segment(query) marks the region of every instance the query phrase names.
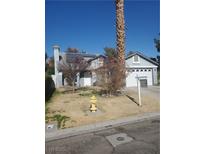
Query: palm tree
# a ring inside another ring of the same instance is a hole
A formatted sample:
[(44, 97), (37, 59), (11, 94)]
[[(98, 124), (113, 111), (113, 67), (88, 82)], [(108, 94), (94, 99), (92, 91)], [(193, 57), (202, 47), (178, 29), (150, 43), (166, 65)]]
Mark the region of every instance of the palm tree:
[(120, 75), (122, 75), (122, 79), (121, 82), (120, 80), (122, 87), (124, 83), (125, 73), (125, 33), (124, 26), (125, 28), (124, 13), (124, 0), (117, 0), (115, 1), (116, 5), (116, 39), (117, 45), (118, 59), (120, 67), (120, 73), (121, 71)]

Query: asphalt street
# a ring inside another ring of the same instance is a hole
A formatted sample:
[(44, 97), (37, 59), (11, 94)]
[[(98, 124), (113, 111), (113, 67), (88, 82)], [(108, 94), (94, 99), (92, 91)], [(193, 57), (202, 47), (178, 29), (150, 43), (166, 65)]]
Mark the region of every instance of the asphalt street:
[(62, 139), (55, 140), (46, 142), (45, 149), (47, 154), (160, 154), (160, 121), (159, 116), (158, 118), (154, 118), (147, 120), (126, 125), (105, 129), (107, 130), (98, 131), (81, 135), (74, 136)]

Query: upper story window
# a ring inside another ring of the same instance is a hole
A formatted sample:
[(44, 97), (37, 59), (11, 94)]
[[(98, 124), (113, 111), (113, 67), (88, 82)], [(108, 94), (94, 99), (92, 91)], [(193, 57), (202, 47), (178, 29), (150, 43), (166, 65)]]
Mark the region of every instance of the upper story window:
[(133, 57), (133, 62), (135, 63), (139, 63), (139, 57), (140, 56), (136, 55), (134, 56)]

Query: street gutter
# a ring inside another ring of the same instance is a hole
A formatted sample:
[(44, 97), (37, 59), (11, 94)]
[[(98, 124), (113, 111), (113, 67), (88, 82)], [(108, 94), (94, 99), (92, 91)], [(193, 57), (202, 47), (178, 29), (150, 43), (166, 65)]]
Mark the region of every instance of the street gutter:
[(160, 113), (158, 112), (154, 112), (152, 113), (148, 113), (141, 115), (131, 116), (114, 120), (112, 120), (101, 122), (96, 123), (87, 125), (70, 128), (59, 130), (51, 132), (46, 132), (45, 135), (45, 141), (47, 142), (60, 139), (69, 137), (83, 134), (88, 133), (90, 133), (115, 127), (132, 123), (136, 122), (140, 122), (149, 119), (160, 117)]

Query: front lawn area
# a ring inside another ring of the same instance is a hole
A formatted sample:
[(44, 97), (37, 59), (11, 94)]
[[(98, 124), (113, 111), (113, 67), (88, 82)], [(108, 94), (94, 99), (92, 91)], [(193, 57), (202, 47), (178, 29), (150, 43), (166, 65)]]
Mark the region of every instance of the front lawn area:
[[(128, 116), (141, 114), (149, 112), (158, 112), (160, 108), (159, 100), (154, 99), (152, 96), (142, 95), (142, 107), (138, 106), (134, 101), (137, 101), (138, 99), (137, 93), (133, 91), (125, 91), (125, 94), (120, 96), (114, 96), (108, 97), (99, 95), (96, 91), (91, 88), (86, 88), (79, 90), (75, 93), (67, 93), (61, 89), (62, 90), (58, 90), (56, 94), (54, 94), (50, 101), (46, 105), (46, 120), (49, 124), (48, 118), (58, 114), (69, 117), (69, 118), (65, 123), (64, 128), (73, 127), (103, 121), (114, 119), (117, 119), (121, 117), (126, 117)], [(92, 95), (94, 92), (97, 99), (97, 106), (102, 112), (101, 114), (93, 115), (88, 114), (89, 109), (90, 105), (90, 98)]]

